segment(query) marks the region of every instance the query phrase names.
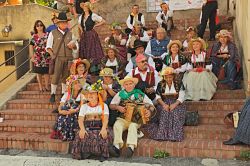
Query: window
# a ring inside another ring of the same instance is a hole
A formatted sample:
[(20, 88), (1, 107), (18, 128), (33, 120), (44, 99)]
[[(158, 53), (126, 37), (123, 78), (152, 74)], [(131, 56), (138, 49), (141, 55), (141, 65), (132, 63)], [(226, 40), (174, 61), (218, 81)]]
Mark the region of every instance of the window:
[[(5, 51), (5, 61), (8, 60), (6, 63), (4, 64), (7, 66), (11, 66), (15, 65), (15, 58), (13, 57), (14, 55), (14, 51), (12, 50), (8, 51)], [(11, 60), (9, 60), (7, 59), (9, 59)]]

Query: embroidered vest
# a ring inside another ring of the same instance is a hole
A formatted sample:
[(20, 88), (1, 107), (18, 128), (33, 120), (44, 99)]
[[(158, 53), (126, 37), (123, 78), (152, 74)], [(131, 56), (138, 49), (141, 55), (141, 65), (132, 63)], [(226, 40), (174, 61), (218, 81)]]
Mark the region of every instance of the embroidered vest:
[[(139, 79), (139, 82), (145, 82), (147, 83), (149, 87), (155, 86), (155, 79), (154, 74), (155, 74), (154, 70), (150, 65), (149, 70), (151, 71), (147, 72), (146, 80), (144, 81), (142, 81), (142, 79), (140, 75), (140, 73), (136, 74), (135, 73), (135, 69), (132, 70), (132, 76)], [(140, 89), (139, 87), (138, 89)]]
[(178, 63), (172, 63), (171, 60), (171, 55), (167, 54), (169, 55), (165, 56), (164, 60), (163, 58), (163, 62), (166, 66), (170, 66), (175, 69), (176, 69), (180, 67), (186, 63), (187, 63), (187, 61), (186, 57), (182, 55), (178, 55)]
[(92, 12), (90, 12), (90, 14), (85, 22), (85, 27), (84, 24), (84, 14), (82, 14), (82, 18), (81, 23), (82, 28), (86, 31), (88, 31), (92, 30), (95, 24), (95, 23), (92, 19)]

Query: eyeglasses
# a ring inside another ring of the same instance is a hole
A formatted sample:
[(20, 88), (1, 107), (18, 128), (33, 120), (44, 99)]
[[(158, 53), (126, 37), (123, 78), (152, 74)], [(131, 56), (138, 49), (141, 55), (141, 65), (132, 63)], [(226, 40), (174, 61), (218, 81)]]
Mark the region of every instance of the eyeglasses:
[(43, 27), (43, 24), (37, 24), (36, 27)]

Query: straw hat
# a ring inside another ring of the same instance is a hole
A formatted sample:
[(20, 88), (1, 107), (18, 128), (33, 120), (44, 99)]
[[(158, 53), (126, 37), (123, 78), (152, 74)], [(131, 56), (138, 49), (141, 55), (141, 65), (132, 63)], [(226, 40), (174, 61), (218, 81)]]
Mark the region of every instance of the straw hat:
[(105, 48), (104, 49), (106, 53), (107, 56), (108, 52), (110, 49), (114, 51), (115, 53), (115, 55), (117, 55), (119, 51), (116, 47), (115, 45), (109, 45)]
[(108, 76), (113, 77), (114, 75), (113, 70), (110, 68), (103, 68), (105, 69), (101, 70), (99, 76), (101, 77)]
[(231, 41), (232, 37), (231, 32), (227, 31), (229, 30), (224, 29), (223, 30), (219, 30), (221, 31), (217, 34), (216, 33), (216, 38), (224, 37), (228, 37)]
[[(91, 12), (94, 8), (94, 7), (92, 3), (90, 2), (85, 2), (84, 5), (86, 5), (86, 6)], [(83, 3), (83, 2), (82, 1), (82, 3)]]
[(169, 51), (170, 49), (173, 44), (177, 44), (179, 47), (180, 50), (182, 47), (182, 43), (178, 40), (174, 40), (170, 42), (167, 47)]
[(85, 65), (85, 71), (88, 71), (90, 67), (90, 64), (88, 60), (86, 59), (79, 59), (81, 58), (73, 60), (73, 62), (70, 68), (71, 75), (72, 74), (76, 74), (76, 72), (78, 65), (83, 64)]
[(122, 85), (122, 87), (125, 82), (130, 81), (134, 82), (135, 86), (137, 84), (139, 80), (137, 79), (139, 78), (135, 78), (130, 76), (126, 76), (124, 79), (119, 81), (120, 85)]
[(191, 26), (187, 28), (186, 31), (187, 33), (191, 31), (195, 31), (197, 30), (193, 27)]
[(161, 76), (172, 75), (174, 74), (174, 69), (171, 67), (164, 67), (166, 68), (162, 69), (161, 74)]
[(200, 42), (201, 44), (201, 50), (205, 50), (206, 48), (206, 43), (202, 38), (198, 37), (199, 38), (195, 38), (191, 39), (191, 40), (188, 44), (188, 46), (189, 50), (193, 50), (193, 42)]

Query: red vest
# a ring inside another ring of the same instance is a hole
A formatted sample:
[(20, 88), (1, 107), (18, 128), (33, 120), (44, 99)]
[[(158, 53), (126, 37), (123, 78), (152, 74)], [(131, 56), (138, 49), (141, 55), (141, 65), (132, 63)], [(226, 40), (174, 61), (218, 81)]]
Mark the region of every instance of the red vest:
[[(155, 86), (155, 78), (154, 74), (155, 76), (154, 69), (154, 68), (150, 66), (149, 65), (149, 70), (151, 71), (147, 72), (147, 74), (145, 82), (147, 82), (148, 83), (150, 87)], [(135, 75), (135, 70), (136, 68), (132, 70), (132, 76), (139, 79), (139, 82), (142, 82), (142, 77), (141, 79), (140, 73), (136, 74)]]

